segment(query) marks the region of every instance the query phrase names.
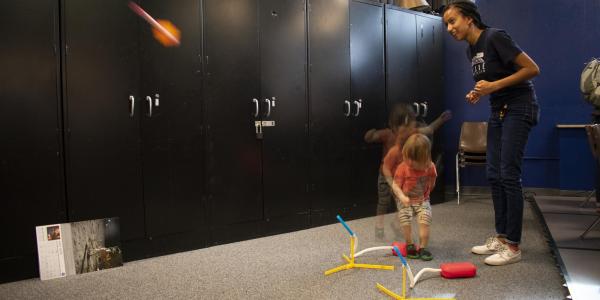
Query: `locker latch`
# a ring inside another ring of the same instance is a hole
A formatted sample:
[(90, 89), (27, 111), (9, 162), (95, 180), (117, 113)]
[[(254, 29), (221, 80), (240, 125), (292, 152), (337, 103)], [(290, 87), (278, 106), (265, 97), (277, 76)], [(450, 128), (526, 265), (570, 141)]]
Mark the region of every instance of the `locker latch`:
[(260, 121), (255, 121), (255, 128), (256, 138), (259, 139), (263, 139), (262, 124), (262, 122)]

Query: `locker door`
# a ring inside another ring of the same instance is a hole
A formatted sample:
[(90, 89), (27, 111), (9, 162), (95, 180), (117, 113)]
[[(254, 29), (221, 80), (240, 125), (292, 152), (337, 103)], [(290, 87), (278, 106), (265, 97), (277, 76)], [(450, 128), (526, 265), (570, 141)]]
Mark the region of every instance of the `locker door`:
[[(419, 102), (425, 101), (441, 103), (442, 90), (443, 86), (442, 76), (443, 32), (443, 24), (439, 17), (428, 17), (417, 15), (418, 64), (419, 76)], [(428, 115), (429, 116), (437, 111), (441, 112), (441, 105), (431, 105)]]
[(140, 34), (142, 57), (141, 76), (142, 84), (140, 105), (142, 109), (142, 145), (144, 190), (144, 198), (147, 222), (147, 233), (150, 237), (198, 230), (203, 227), (205, 213), (202, 200), (204, 184), (203, 177), (203, 142), (201, 36), (200, 2), (195, 0), (178, 1), (176, 5), (168, 1), (156, 0), (144, 0), (140, 4), (148, 13), (158, 19), (166, 19), (173, 23), (181, 32), (181, 44), (176, 47), (165, 47), (153, 38), (151, 27), (145, 23), (141, 24)]
[(311, 213), (311, 223), (315, 225), (323, 222), (328, 223), (335, 222), (334, 211), (330, 216), (327, 210), (347, 204), (350, 196), (352, 162), (351, 151), (352, 142), (351, 138), (350, 97), (350, 59), (349, 28), (349, 1), (309, 0), (309, 65), (310, 149), (311, 158), (310, 165), (310, 177), (312, 194)]
[(414, 14), (398, 10), (391, 7), (386, 7), (386, 73), (387, 105), (390, 109), (394, 103), (411, 103), (417, 100), (419, 96), (418, 77), (416, 75), (418, 66), (416, 30), (416, 20)]
[(120, 217), (121, 227), (121, 238), (125, 241), (144, 237), (144, 208), (142, 196), (140, 150), (140, 117), (142, 101), (138, 96), (139, 57), (138, 52), (138, 17), (128, 9), (126, 0), (113, 1), (91, 0), (66, 0), (64, 4), (64, 28), (66, 49), (65, 62), (66, 138), (67, 156), (67, 191), (70, 221), (76, 221), (110, 217)]
[(353, 203), (368, 204), (375, 205), (377, 200), (377, 180), (381, 158), (381, 145), (364, 143), (364, 135), (370, 128), (384, 128), (387, 123), (385, 100), (384, 47), (383, 11), (382, 5), (356, 1), (352, 1), (350, 10), (351, 74), (351, 82), (352, 102), (357, 101), (361, 104), (354, 104), (352, 113), (354, 122), (353, 135), (354, 153), (353, 163), (354, 167), (353, 180)]
[(204, 59), (206, 71), (204, 97), (206, 102), (207, 152), (208, 157), (207, 168), (209, 210), (212, 224), (219, 225), (238, 223), (263, 219), (261, 155), (261, 143), (256, 134), (254, 122), (260, 118), (254, 116), (259, 114), (253, 101), (260, 98), (259, 71), (258, 24), (257, 0), (209, 0), (204, 2), (204, 20), (205, 48)]
[[(417, 25), (419, 76), (419, 97), (417, 102), (427, 102), (428, 111), (426, 116), (421, 118), (425, 123), (430, 123), (442, 113), (445, 109), (442, 98), (443, 82), (443, 39), (444, 29), (442, 21), (439, 17), (427, 17), (417, 15)], [(438, 177), (436, 186), (431, 195), (431, 203), (438, 203), (444, 201), (445, 193), (443, 175), (443, 151), (442, 147), (444, 140), (440, 130), (434, 134), (432, 149), (432, 158), (438, 169)]]
[(267, 109), (262, 112), (262, 120), (275, 122), (275, 126), (263, 128), (264, 135), (263, 144), (263, 168), (264, 210), (267, 220), (280, 216), (301, 214), (307, 223), (310, 204), (306, 194), (307, 172), (307, 111), (306, 88), (306, 30), (305, 1), (289, 0), (261, 0), (260, 5), (261, 95), (260, 100)]
[(0, 282), (12, 281), (37, 276), (35, 226), (63, 222), (66, 218), (64, 201), (60, 118), (59, 49), (59, 4), (55, 1), (28, 1), (1, 1), (0, 9), (3, 13), (1, 34), (3, 38), (0, 48), (1, 82), (0, 97), (0, 197), (3, 207), (0, 213), (0, 228), (4, 228), (2, 242), (4, 246), (0, 247)]

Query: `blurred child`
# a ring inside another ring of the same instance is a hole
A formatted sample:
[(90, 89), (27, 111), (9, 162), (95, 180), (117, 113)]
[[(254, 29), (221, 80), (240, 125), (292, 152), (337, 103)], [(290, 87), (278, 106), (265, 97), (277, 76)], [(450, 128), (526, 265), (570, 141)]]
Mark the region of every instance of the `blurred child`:
[[(437, 174), (435, 165), (431, 159), (431, 143), (428, 137), (418, 133), (410, 136), (406, 141), (402, 150), (403, 160), (394, 173), (392, 191), (399, 201), (397, 202), (398, 208), (398, 219), (406, 241), (408, 258), (420, 258), (423, 260), (428, 261), (433, 258), (432, 254), (427, 250), (432, 215), (429, 196), (435, 185)], [(411, 226), (413, 214), (417, 216), (417, 222), (419, 225), (419, 249), (417, 250), (412, 239), (412, 230)]]
[[(378, 179), (378, 194), (377, 215), (375, 225), (375, 234), (378, 239), (384, 239), (384, 216), (396, 202), (391, 191), (391, 187), (393, 183), (393, 175), (397, 167), (402, 161), (402, 147), (407, 138), (413, 134), (420, 133), (428, 135), (432, 135), (441, 125), (452, 117), (451, 111), (445, 111), (433, 122), (429, 126), (421, 127), (417, 127), (417, 123), (416, 116), (409, 104), (403, 103), (401, 104), (396, 104), (391, 111), (388, 123), (390, 128), (382, 129), (378, 130), (372, 129), (367, 132), (365, 136), (365, 141), (371, 143), (378, 142), (383, 143), (383, 151), (382, 162)], [(396, 237), (401, 237), (401, 232), (397, 225), (392, 223), (392, 229), (394, 229)]]
[(384, 239), (384, 216), (389, 210), (395, 202), (391, 190), (391, 182), (389, 185), (383, 174), (383, 159), (387, 154), (390, 148), (395, 146), (399, 131), (405, 131), (404, 128), (415, 122), (416, 117), (412, 109), (408, 104), (401, 103), (393, 106), (390, 112), (388, 120), (388, 128), (378, 130), (374, 129), (368, 130), (364, 137), (365, 142), (370, 143), (382, 143), (382, 161), (379, 172), (378, 181), (378, 192), (377, 215), (375, 229), (375, 234), (378, 239)]

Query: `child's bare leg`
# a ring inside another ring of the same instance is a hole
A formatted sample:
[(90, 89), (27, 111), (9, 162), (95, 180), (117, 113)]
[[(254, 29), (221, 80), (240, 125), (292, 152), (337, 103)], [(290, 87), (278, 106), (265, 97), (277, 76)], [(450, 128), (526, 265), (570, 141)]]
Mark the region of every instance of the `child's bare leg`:
[(422, 203), (417, 209), (418, 220), (419, 226), (419, 238), (420, 248), (427, 248), (428, 244), (430, 232), (430, 226), (432, 217), (430, 204), (428, 201)]
[(375, 223), (375, 227), (378, 228), (383, 228), (384, 226), (384, 214), (378, 214), (376, 217)]
[(384, 226), (384, 219), (385, 219), (384, 215), (388, 212), (389, 208), (393, 201), (392, 194), (390, 188), (383, 175), (380, 172), (378, 179), (378, 200), (376, 212), (377, 214), (375, 222), (375, 228), (383, 230)]
[[(405, 207), (398, 203), (398, 209), (396, 223), (402, 231), (402, 233), (407, 244), (413, 244), (412, 235), (411, 223), (412, 217), (412, 211), (410, 207)], [(391, 226), (394, 226), (393, 222)]]
[(403, 234), (407, 245), (412, 244), (413, 244), (412, 235), (412, 230), (410, 225), (403, 225), (402, 228)]
[(419, 247), (422, 248), (426, 248), (428, 245), (429, 236), (430, 232), (430, 226), (425, 224), (419, 224)]

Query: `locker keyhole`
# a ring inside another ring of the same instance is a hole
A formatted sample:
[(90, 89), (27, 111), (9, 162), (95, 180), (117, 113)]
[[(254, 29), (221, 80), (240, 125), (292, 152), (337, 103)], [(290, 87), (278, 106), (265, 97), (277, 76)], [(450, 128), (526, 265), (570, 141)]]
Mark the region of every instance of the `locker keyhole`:
[(277, 17), (278, 15), (278, 13), (276, 11), (272, 11), (271, 13), (273, 17)]

